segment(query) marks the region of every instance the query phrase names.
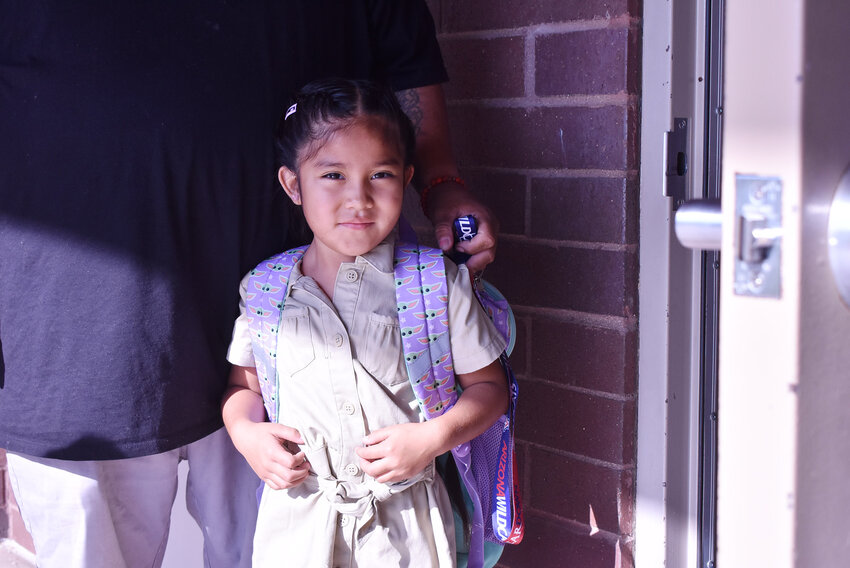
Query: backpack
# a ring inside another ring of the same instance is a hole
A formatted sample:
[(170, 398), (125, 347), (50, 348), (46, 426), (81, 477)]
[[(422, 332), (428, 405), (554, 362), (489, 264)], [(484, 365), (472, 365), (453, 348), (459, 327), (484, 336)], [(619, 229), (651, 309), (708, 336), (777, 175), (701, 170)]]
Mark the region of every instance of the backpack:
[[(398, 242), (395, 247), (395, 280), (400, 329), (408, 376), (422, 411), (428, 420), (440, 415), (456, 403), (459, 393), (454, 378), (448, 329), (446, 279), (443, 253), (439, 249)], [(507, 353), (502, 353), (500, 360), (510, 385), (510, 404), (508, 413), (502, 416), (486, 431), (472, 440), (451, 450), (463, 487), (471, 504), (468, 567), (473, 568), (484, 565), (484, 542), (517, 544), (523, 539), (524, 527), (518, 489), (513, 436), (514, 413), (518, 392), (516, 379), (508, 364)], [(251, 271), (247, 286), (246, 309), (256, 368), (265, 407), (270, 421), (277, 422), (279, 407), (276, 362), (277, 333), (292, 269), (308, 248), (303, 246), (270, 257)], [(506, 301), (492, 286), (475, 282), (475, 293), (511, 347), (515, 339), (512, 330), (512, 314)]]

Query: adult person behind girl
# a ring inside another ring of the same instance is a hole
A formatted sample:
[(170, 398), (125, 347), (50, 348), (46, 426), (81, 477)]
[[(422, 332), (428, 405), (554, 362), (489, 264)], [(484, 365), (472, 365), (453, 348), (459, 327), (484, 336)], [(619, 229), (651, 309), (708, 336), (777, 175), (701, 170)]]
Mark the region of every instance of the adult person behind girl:
[[(220, 403), (230, 369), (224, 357), (232, 325), (236, 285), (249, 267), (287, 244), (284, 197), (276, 185), (271, 147), (277, 116), (289, 93), (314, 78), (326, 76), (377, 77), (388, 81), (418, 119), (417, 162), (421, 185), (458, 174), (446, 140), (445, 114), (439, 85), (445, 78), (432, 21), (422, 0), (345, 0), (210, 2), (158, 0), (127, 2), (41, 0), (37, 2), (0, 1), (0, 397), (0, 447), (7, 448), (12, 485), (42, 568), (159, 566), (164, 551), (180, 459), (190, 461), (187, 506), (203, 530), (205, 565), (228, 568), (248, 565), (256, 506), (256, 479), (221, 427)], [(448, 223), (459, 213), (474, 213), (488, 219), (486, 210), (457, 185), (447, 181), (429, 191), (429, 212), (448, 238)], [(478, 268), (493, 254), (484, 251)]]
[(498, 359), (506, 344), (476, 300), (467, 268), (446, 261), (449, 331), (456, 375), (463, 391), (456, 404), (440, 416), (426, 422), (407, 377), (398, 326), (393, 266), (395, 231), (400, 215), (404, 189), (413, 175), (413, 128), (391, 92), (364, 81), (328, 80), (311, 83), (298, 94), (278, 129), (279, 181), (294, 203), (301, 206), (314, 238), (302, 258), (291, 270), (279, 327), (277, 349), (279, 424), (267, 423), (252, 345), (255, 336), (246, 304), (250, 274), (242, 280), (240, 310), (228, 356), (234, 366), (221, 412), (234, 444), (265, 483), (254, 542), (254, 566), (278, 566), (281, 561), (294, 566), (351, 566), (454, 567), (456, 548), (452, 508), (444, 484), (433, 468), (435, 458), (486, 430), (508, 408), (507, 380)]

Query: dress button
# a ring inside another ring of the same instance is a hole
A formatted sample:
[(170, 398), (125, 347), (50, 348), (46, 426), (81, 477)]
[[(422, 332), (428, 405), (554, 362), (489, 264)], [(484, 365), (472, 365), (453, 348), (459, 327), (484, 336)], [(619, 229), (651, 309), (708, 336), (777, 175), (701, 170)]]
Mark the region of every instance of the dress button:
[(345, 274), (345, 279), (349, 282), (355, 282), (358, 280), (359, 276), (357, 271), (352, 269), (353, 270), (348, 270)]
[(351, 463), (345, 466), (344, 471), (347, 475), (351, 476), (355, 476), (359, 474), (360, 470), (356, 464)]
[(349, 516), (345, 515), (341, 515), (340, 520), (340, 525), (341, 527), (345, 527), (349, 524), (350, 520)]
[(343, 336), (340, 334), (336, 334), (333, 339), (334, 343), (336, 347), (342, 347), (344, 340)]
[(354, 413), (356, 409), (355, 405), (351, 402), (345, 402), (342, 406), (342, 410), (345, 414), (350, 415), (354, 414)]

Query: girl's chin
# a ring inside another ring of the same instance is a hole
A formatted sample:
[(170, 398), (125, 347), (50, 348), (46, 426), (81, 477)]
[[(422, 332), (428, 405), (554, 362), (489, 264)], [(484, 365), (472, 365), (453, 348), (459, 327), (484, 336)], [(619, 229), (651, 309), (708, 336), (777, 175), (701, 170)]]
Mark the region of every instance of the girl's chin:
[(355, 257), (364, 255), (374, 249), (382, 241), (373, 242), (372, 239), (349, 239), (344, 243), (340, 243), (340, 246), (335, 247), (338, 253), (345, 256)]

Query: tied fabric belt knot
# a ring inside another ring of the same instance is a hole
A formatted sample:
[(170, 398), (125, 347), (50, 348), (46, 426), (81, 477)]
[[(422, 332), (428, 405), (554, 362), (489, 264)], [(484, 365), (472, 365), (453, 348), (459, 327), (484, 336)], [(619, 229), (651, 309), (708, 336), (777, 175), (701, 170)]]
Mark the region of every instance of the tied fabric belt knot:
[(368, 476), (364, 476), (363, 483), (354, 483), (350, 481), (342, 481), (332, 477), (314, 477), (318, 484), (318, 489), (330, 504), (339, 514), (356, 518), (357, 524), (360, 528), (366, 527), (374, 516), (377, 503), (384, 501), (394, 494), (399, 493), (421, 481), (432, 481), (434, 477), (434, 464), (432, 461), (423, 471), (408, 479), (399, 482), (389, 483), (381, 483)]

